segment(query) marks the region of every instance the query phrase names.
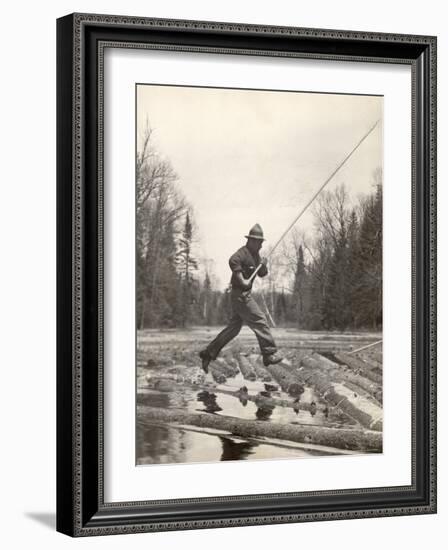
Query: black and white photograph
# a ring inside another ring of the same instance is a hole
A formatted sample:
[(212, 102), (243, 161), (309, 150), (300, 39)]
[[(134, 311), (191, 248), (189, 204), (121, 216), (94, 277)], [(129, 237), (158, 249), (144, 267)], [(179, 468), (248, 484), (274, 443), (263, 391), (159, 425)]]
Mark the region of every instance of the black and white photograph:
[(383, 337), (383, 96), (256, 89), (219, 88), (136, 83), (135, 143), (135, 213), (136, 465), (309, 458), (383, 453)]
[(446, 536), (448, 520), (447, 429), (448, 345), (448, 260), (448, 154), (448, 63), (448, 36), (444, 3), (434, 0), (423, 3), (339, 1), (264, 2), (185, 0), (40, 2), (7, 2), (2, 31), (2, 177), (1, 248), (2, 482), (1, 539), (4, 550), (24, 549), (153, 550), (276, 550), (281, 544), (311, 550), (386, 550), (395, 540), (403, 550), (438, 550)]

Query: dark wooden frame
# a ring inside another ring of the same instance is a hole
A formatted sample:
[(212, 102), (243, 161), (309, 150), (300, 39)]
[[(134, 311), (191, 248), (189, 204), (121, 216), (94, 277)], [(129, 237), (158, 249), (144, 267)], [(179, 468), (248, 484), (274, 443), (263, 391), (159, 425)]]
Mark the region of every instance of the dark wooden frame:
[[(73, 14), (57, 20), (57, 287), (58, 297), (57, 320), (57, 530), (72, 536), (79, 536), (291, 522), (432, 513), (436, 511), (436, 38), (432, 37), (191, 21), (167, 20), (85, 14)], [(150, 48), (229, 53), (410, 64), (412, 69), (412, 191), (413, 202), (412, 267), (413, 310), (412, 329), (412, 485), (352, 490), (272, 494), (159, 501), (104, 503), (102, 471), (103, 446), (102, 279), (103, 275), (102, 90), (104, 47), (115, 47)]]

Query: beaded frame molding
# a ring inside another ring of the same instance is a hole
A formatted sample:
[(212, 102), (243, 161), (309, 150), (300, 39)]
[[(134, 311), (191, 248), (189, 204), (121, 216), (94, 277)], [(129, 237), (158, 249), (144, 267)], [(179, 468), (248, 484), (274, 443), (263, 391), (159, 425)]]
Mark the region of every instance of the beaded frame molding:
[[(110, 15), (72, 14), (57, 20), (57, 317), (57, 530), (71, 536), (84, 536), (296, 522), (436, 513), (436, 37), (196, 21), (153, 19)], [(110, 503), (104, 502), (103, 454), (103, 61), (105, 47), (198, 52), (406, 64), (412, 68), (412, 270), (412, 484), (408, 486), (185, 499), (154, 501), (149, 493), (147, 501)]]

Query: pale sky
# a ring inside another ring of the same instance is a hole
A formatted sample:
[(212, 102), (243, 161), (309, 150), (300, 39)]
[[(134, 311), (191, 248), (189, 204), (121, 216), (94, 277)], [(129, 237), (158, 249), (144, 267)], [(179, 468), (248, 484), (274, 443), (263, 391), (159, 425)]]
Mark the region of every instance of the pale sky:
[[(160, 155), (170, 160), (179, 178), (179, 186), (193, 209), (197, 227), (197, 255), (211, 259), (212, 270), (219, 280), (221, 288), (227, 286), (230, 276), (228, 257), (246, 242), (244, 236), (255, 223), (261, 224), (267, 240), (264, 245), (273, 244), (325, 180), (377, 120), (382, 120), (383, 97), (350, 95), (146, 85), (137, 85), (137, 131), (140, 138), (147, 118), (154, 131), (154, 144)], [(343, 182), (353, 198), (372, 191), (372, 175), (375, 168), (382, 166), (382, 127), (380, 123), (325, 189), (331, 190)], [(297, 223), (297, 229), (312, 233), (312, 217), (310, 212)]]

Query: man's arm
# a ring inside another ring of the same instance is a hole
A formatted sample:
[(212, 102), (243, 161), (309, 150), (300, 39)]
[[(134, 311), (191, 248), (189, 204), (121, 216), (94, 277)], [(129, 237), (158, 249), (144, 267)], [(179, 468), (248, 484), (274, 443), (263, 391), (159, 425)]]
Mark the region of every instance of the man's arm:
[(257, 274), (258, 274), (259, 277), (264, 277), (268, 274), (267, 263), (267, 258), (262, 258), (260, 262), (262, 264)]
[(252, 282), (250, 282), (246, 279), (244, 278), (242, 272), (240, 271), (236, 271), (238, 272), (234, 272), (234, 276), (238, 283), (241, 289), (245, 290), (249, 290), (252, 286)]
[(240, 251), (235, 252), (229, 260), (229, 265), (232, 272), (232, 281), (238, 285), (242, 290), (249, 290), (253, 284), (247, 281), (244, 277), (242, 271), (242, 260)]

